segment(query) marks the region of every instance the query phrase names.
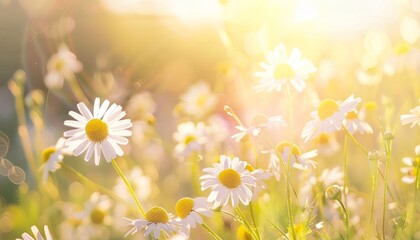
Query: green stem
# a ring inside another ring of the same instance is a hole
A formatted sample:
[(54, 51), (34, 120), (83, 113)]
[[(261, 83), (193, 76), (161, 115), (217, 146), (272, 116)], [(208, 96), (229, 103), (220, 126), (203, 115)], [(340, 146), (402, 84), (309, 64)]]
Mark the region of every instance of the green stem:
[(126, 201), (117, 195), (112, 191), (103, 186), (96, 183), (92, 181), (70, 166), (64, 163), (61, 163), (61, 166), (66, 170), (78, 178), (83, 182), (90, 186), (90, 187), (94, 189), (98, 189), (99, 191), (112, 197), (116, 200), (121, 201)]
[(18, 120), (18, 133), (21, 140), (24, 154), (28, 162), (31, 171), (38, 187), (40, 182), (39, 177), (36, 170), (36, 161), (33, 153), (30, 135), (28, 129), (26, 120), (26, 116), (24, 102), (24, 86), (23, 82), (18, 82), (14, 80), (10, 80), (8, 84), (9, 89), (14, 97), (15, 99), (15, 107)]
[(343, 163), (344, 181), (344, 201), (347, 205), (347, 197), (348, 181), (347, 168), (347, 164), (348, 146), (348, 139), (347, 135), (345, 135), (344, 142), (344, 158)]
[(368, 156), (368, 152), (358, 141), (349, 131), (345, 126), (343, 123), (343, 126), (342, 124), (343, 128), (347, 134), (359, 148), (363, 151), (366, 156)]
[(371, 201), (371, 206), (370, 217), (368, 235), (368, 239), (370, 239), (372, 226), (373, 222), (374, 209), (375, 203), (375, 195), (377, 183), (378, 171), (378, 160), (375, 160), (374, 170), (373, 168), (374, 173), (372, 175), (372, 189), (371, 196), (372, 194)]
[(261, 235), (260, 234), (256, 223), (253, 209), (252, 202), (250, 202), (249, 205), (251, 216), (253, 224), (254, 229), (255, 229), (256, 234), (258, 237), (258, 239), (261, 239)]
[(349, 224), (349, 214), (348, 210), (340, 199), (337, 199), (337, 201), (341, 207), (343, 212), (343, 217), (346, 229), (346, 239), (350, 239)]
[[(417, 169), (416, 174), (417, 172), (415, 185), (414, 200), (412, 210), (412, 214), (410, 224), (411, 222), (410, 232), (410, 236), (414, 239), (415, 230), (416, 224), (416, 213), (418, 202), (418, 194), (420, 186), (420, 175), (419, 177), (420, 171), (420, 162), (418, 161), (416, 161), (417, 167)], [(417, 156), (416, 156), (417, 158), (419, 157)]]
[(69, 84), (75, 96), (78, 101), (83, 102), (87, 104), (91, 103), (89, 101), (83, 92), (83, 91), (80, 86), (75, 76), (74, 75), (69, 79), (68, 80)]
[[(192, 179), (198, 179), (199, 177), (199, 160), (198, 162), (199, 157), (199, 153), (195, 151), (193, 152), (192, 152), (190, 157), (188, 158), (190, 159), (191, 169)], [(199, 195), (201, 193), (199, 181), (193, 181), (193, 186), (195, 194)]]
[(293, 151), (293, 147), (294, 125), (294, 116), (292, 98), (289, 85), (287, 85), (287, 91), (289, 107), (289, 113), (290, 135), (290, 144), (288, 157), (287, 172), (287, 177), (288, 179), (286, 187), (288, 216), (289, 218), (289, 222), (291, 230), (292, 239), (295, 240), (296, 238), (296, 232), (295, 234), (293, 215), (291, 203), (292, 202), (290, 190), (291, 181), (290, 178), (291, 160), (291, 156)]
[(128, 189), (136, 204), (140, 211), (144, 218), (145, 214), (146, 216), (145, 212), (131, 186), (127, 179), (117, 164), (115, 160), (116, 159), (112, 159), (112, 163), (115, 169), (120, 176), (122, 178), (126, 185)]
[(234, 209), (237, 211), (237, 212), (242, 221), (243, 225), (247, 228), (250, 234), (252, 235), (253, 239), (259, 239), (257, 234), (255, 230), (248, 221), (245, 216), (241, 209), (238, 207)]
[(384, 184), (383, 202), (382, 221), (382, 236), (384, 240), (386, 239), (385, 234), (385, 229), (386, 211), (386, 207), (387, 199), (386, 201), (388, 184), (389, 168), (390, 163), (391, 145), (391, 141), (390, 139), (386, 139), (385, 143), (386, 155), (386, 166)]
[(201, 225), (202, 226), (211, 234), (214, 239), (218, 240), (222, 240), (222, 238), (217, 235), (204, 221)]

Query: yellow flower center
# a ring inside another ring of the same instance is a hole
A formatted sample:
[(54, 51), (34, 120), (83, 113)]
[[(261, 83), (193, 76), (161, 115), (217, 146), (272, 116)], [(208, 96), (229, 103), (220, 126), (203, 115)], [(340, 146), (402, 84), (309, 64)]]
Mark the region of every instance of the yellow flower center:
[(330, 136), (327, 134), (323, 132), (323, 133), (320, 134), (318, 138), (318, 140), (320, 144), (328, 144), (330, 141)]
[(354, 119), (358, 119), (358, 114), (354, 111), (350, 111), (352, 112), (348, 112), (346, 116), (346, 119), (352, 120)]
[(333, 100), (329, 99), (325, 99), (319, 104), (318, 111), (318, 115), (321, 120), (325, 120), (326, 118), (330, 117), (339, 109), (339, 105)]
[[(281, 141), (281, 142), (277, 144), (276, 149), (279, 153), (284, 153), (284, 149), (287, 147), (288, 148), (290, 148), (291, 143), (288, 141)], [(301, 154), (300, 150), (297, 145), (293, 144), (292, 149), (292, 154), (296, 156), (300, 156)]]
[(241, 183), (241, 178), (238, 172), (233, 169), (229, 169), (226, 169), (220, 172), (218, 178), (219, 180), (225, 187), (233, 189), (234, 188), (238, 187)]
[(55, 70), (59, 72), (63, 70), (61, 69), (63, 69), (65, 65), (65, 61), (63, 59), (59, 59), (55, 62), (54, 66)]
[(237, 239), (240, 240), (253, 240), (253, 237), (252, 236), (246, 227), (242, 225), (240, 225), (237, 230)]
[(268, 119), (267, 116), (266, 116), (262, 114), (258, 114), (254, 116), (251, 122), (252, 125), (255, 126), (261, 125), (267, 123)]
[(149, 209), (145, 216), (145, 217), (148, 222), (155, 223), (166, 223), (169, 221), (169, 217), (167, 211), (160, 207), (156, 206), (150, 209)]
[(370, 75), (374, 75), (378, 73), (380, 69), (380, 66), (378, 65), (374, 66), (373, 66), (366, 69), (366, 72)]
[(285, 63), (281, 63), (276, 66), (274, 72), (274, 77), (277, 79), (290, 78), (294, 76), (295, 75), (295, 71), (293, 69), (289, 64)]
[(176, 203), (176, 212), (178, 216), (182, 219), (186, 218), (190, 213), (192, 211), (194, 204), (194, 200), (190, 198), (186, 197), (181, 199)]
[(401, 55), (405, 54), (410, 51), (411, 48), (409, 44), (405, 42), (402, 42), (398, 44), (394, 47), (394, 50), (397, 55)]
[(365, 102), (363, 105), (366, 110), (372, 111), (376, 109), (377, 107), (377, 106), (376, 102), (372, 101), (367, 101), (369, 102)]
[(91, 222), (95, 224), (102, 224), (106, 215), (105, 212), (97, 208), (95, 208), (91, 211), (90, 216)]
[(101, 142), (107, 138), (108, 134), (108, 127), (106, 123), (99, 119), (92, 119), (86, 124), (85, 129), (85, 131), (88, 138), (90, 140), (94, 142)]
[(187, 145), (196, 140), (196, 136), (192, 135), (187, 135), (184, 140), (185, 145)]
[(56, 151), (55, 147), (49, 147), (45, 149), (44, 149), (41, 154), (42, 161), (43, 163), (47, 162), (52, 154)]
[(255, 170), (253, 166), (252, 165), (248, 163), (248, 165), (247, 163), (245, 170), (246, 168), (249, 172), (253, 172)]
[(205, 95), (200, 95), (196, 100), (196, 102), (197, 106), (202, 107), (204, 107), (207, 101), (208, 97)]

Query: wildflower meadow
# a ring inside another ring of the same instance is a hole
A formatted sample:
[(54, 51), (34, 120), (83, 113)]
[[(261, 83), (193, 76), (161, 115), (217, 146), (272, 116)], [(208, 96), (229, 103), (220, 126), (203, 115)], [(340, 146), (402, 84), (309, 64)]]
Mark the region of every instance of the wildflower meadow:
[(67, 1), (63, 0), (0, 0), (0, 240), (44, 240), (191, 239), (241, 240), (366, 239), (420, 239), (420, 0), (351, 1), (307, 0), (118, 0)]

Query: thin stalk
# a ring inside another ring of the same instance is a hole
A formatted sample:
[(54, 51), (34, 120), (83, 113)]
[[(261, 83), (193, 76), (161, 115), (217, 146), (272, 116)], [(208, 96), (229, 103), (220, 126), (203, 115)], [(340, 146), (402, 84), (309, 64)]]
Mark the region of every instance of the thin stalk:
[(347, 168), (347, 164), (348, 146), (348, 139), (347, 135), (345, 135), (344, 142), (344, 158), (343, 163), (344, 181), (344, 201), (347, 205), (347, 197), (348, 181)]
[(115, 160), (116, 159), (112, 159), (112, 163), (115, 169), (120, 176), (122, 178), (126, 185), (128, 189), (136, 204), (140, 211), (144, 218), (146, 216), (145, 212), (131, 186), (127, 179), (117, 164)]
[(89, 101), (83, 92), (83, 91), (80, 86), (75, 76), (73, 75), (68, 81), (72, 91), (74, 94), (77, 100), (81, 102), (88, 103), (86, 104), (90, 103)]
[(289, 222), (291, 230), (292, 239), (295, 240), (296, 238), (296, 232), (295, 234), (293, 215), (291, 203), (292, 201), (290, 191), (290, 187), (291, 183), (290, 178), (291, 160), (291, 156), (293, 151), (293, 147), (294, 125), (294, 116), (292, 98), (289, 85), (287, 85), (287, 91), (289, 107), (289, 113), (290, 135), (290, 144), (288, 157), (287, 172), (287, 177), (288, 179), (286, 187), (287, 206), (288, 212)]
[(116, 200), (125, 202), (126, 201), (117, 195), (112, 191), (103, 186), (96, 183), (92, 181), (88, 178), (70, 166), (64, 163), (61, 163), (62, 168), (66, 170), (78, 178), (83, 182), (90, 186), (90, 187), (94, 189), (98, 189), (99, 191), (112, 197)]
[(15, 99), (15, 107), (17, 115), (19, 127), (18, 128), (18, 133), (21, 140), (24, 153), (29, 165), (31, 171), (33, 175), (37, 185), (39, 186), (39, 178), (36, 169), (36, 161), (33, 153), (32, 146), (26, 120), (26, 115), (25, 111), (23, 91), (24, 91), (24, 87), (23, 83), (19, 84), (14, 80), (10, 80), (8, 84), (9, 89), (14, 97)]
[(343, 126), (342, 124), (343, 128), (347, 134), (359, 148), (363, 151), (366, 156), (368, 156), (368, 152), (358, 141), (349, 131), (345, 126), (343, 123)]
[(386, 239), (385, 234), (385, 229), (386, 211), (386, 207), (387, 199), (386, 201), (388, 184), (389, 170), (390, 161), (391, 149), (391, 141), (390, 139), (386, 139), (385, 143), (386, 155), (386, 166), (384, 184), (383, 202), (382, 221), (382, 236), (384, 240)]
[[(192, 151), (190, 158), (189, 156), (191, 167), (192, 180), (193, 179), (198, 179), (199, 177), (199, 164), (198, 159), (199, 155), (198, 152), (194, 151), (193, 153)], [(200, 191), (200, 186), (199, 181), (194, 181), (193, 185), (194, 193), (196, 194), (200, 194), (201, 190)]]
[(349, 213), (347, 209), (343, 203), (340, 199), (337, 199), (337, 201), (342, 209), (343, 213), (344, 223), (345, 221), (346, 233), (346, 239), (350, 239), (349, 224)]
[(373, 221), (374, 210), (375, 202), (375, 196), (377, 183), (378, 171), (378, 162), (379, 161), (375, 160), (374, 169), (373, 168), (374, 173), (372, 175), (372, 180), (371, 205), (370, 217), (368, 234), (368, 238), (369, 240), (371, 236), (371, 232)]
[(204, 221), (201, 225), (204, 228), (210, 233), (210, 236), (211, 234), (213, 238), (217, 240), (222, 240), (222, 238), (217, 235)]
[(258, 237), (258, 239), (261, 239), (261, 236), (258, 229), (255, 219), (253, 208), (252, 204), (250, 201), (249, 205), (251, 216), (253, 224), (253, 226), (255, 230), (256, 234)]
[[(415, 188), (414, 197), (414, 201), (412, 209), (412, 214), (410, 223), (411, 223), (410, 231), (410, 235), (413, 239), (414, 238), (416, 222), (415, 216), (416, 218), (416, 214), (418, 199), (418, 194), (420, 186), (420, 176), (419, 178), (420, 170), (420, 162), (416, 161), (417, 166), (416, 177)], [(419, 157), (417, 156), (416, 156), (417, 158)]]
[(244, 214), (238, 206), (237, 208), (234, 209), (237, 211), (237, 212), (239, 216), (242, 220), (242, 222), (244, 225), (249, 231), (253, 238), (254, 239), (259, 239), (257, 234), (255, 230), (251, 225), (246, 218)]

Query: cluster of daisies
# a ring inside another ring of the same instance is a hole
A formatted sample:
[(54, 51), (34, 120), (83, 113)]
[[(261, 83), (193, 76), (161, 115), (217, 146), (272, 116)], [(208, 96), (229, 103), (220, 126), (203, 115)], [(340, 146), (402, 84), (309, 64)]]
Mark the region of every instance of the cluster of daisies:
[[(228, 206), (235, 208), (240, 204), (247, 205), (259, 196), (259, 192), (266, 188), (265, 181), (273, 176), (279, 181), (285, 165), (289, 164), (297, 169), (303, 170), (314, 169), (317, 163), (313, 160), (319, 152), (315, 150), (302, 153), (300, 149), (294, 142), (282, 141), (269, 149), (261, 150), (262, 154), (269, 154), (269, 163), (267, 169), (256, 168), (250, 163), (233, 156), (220, 155), (217, 162), (202, 170), (203, 174), (200, 178), (201, 190), (209, 193), (207, 197), (181, 198), (176, 204), (176, 217), (157, 205), (147, 210), (142, 218), (132, 219), (123, 217), (125, 224), (131, 227), (125, 236), (144, 231), (144, 235), (159, 239), (161, 231), (169, 235), (179, 234), (188, 239), (191, 230), (199, 225), (205, 225), (203, 217), (210, 217), (215, 209)], [(70, 111), (69, 115), (74, 119), (65, 121), (64, 125), (73, 129), (64, 132), (64, 137), (59, 139), (54, 147), (50, 147), (44, 150), (42, 157), (45, 162), (43, 180), (47, 180), (49, 173), (58, 170), (65, 155), (83, 156), (85, 162), (94, 159), (95, 165), (99, 165), (101, 158), (110, 163), (118, 156), (123, 156), (124, 152), (121, 146), (128, 144), (132, 131), (133, 124), (130, 119), (126, 119), (126, 113), (121, 106), (106, 100), (101, 103), (100, 98), (95, 98), (92, 112), (84, 102), (77, 104), (78, 112)], [(306, 123), (301, 133), (302, 141), (307, 142), (343, 129), (351, 134), (360, 133), (373, 133), (372, 127), (359, 115), (358, 109), (361, 99), (351, 95), (343, 101), (328, 99), (320, 101), (317, 108), (310, 114), (311, 120)], [(261, 80), (255, 88), (256, 92), (267, 91), (280, 91), (286, 88), (293, 88), (300, 92), (304, 91), (309, 75), (318, 70), (311, 61), (303, 58), (300, 50), (294, 49), (288, 54), (285, 46), (281, 44), (267, 54), (267, 62), (260, 63), (263, 71), (254, 74)], [(202, 122), (195, 123), (190, 121), (179, 124), (173, 136), (177, 144), (174, 150), (176, 158), (186, 158), (195, 152), (200, 152), (209, 139), (219, 138), (220, 142), (223, 137), (217, 135), (221, 128), (216, 123), (213, 131)], [(190, 92), (181, 97), (183, 103), (177, 107), (177, 111), (196, 116), (198, 120), (208, 114), (209, 109), (214, 107), (216, 100), (206, 84), (201, 82), (197, 86), (198, 91)], [(50, 72), (46, 80), (49, 86), (61, 87), (63, 79), (70, 78), (73, 73), (80, 71), (81, 67), (75, 58), (66, 48), (62, 48), (58, 54), (51, 59), (48, 65)], [(239, 131), (231, 137), (238, 143), (260, 135), (264, 131), (288, 125), (282, 116), (273, 116), (257, 115), (248, 127), (241, 123), (235, 128)], [(407, 183), (415, 182), (418, 174), (420, 147), (416, 147), (416, 158), (404, 158), (405, 168), (400, 170), (408, 175), (402, 179)], [(330, 184), (338, 182), (342, 179), (342, 172), (334, 169), (324, 173), (330, 177), (311, 178), (307, 193), (319, 182)], [(420, 125), (420, 105), (400, 117), (402, 124)], [(103, 222), (108, 203), (102, 208), (94, 208), (89, 205), (87, 213), (91, 218)], [(44, 239), (35, 226), (32, 230), (36, 239)], [(45, 227), (46, 240), (52, 239), (49, 229)], [(21, 236), (26, 240), (33, 239), (29, 234), (25, 233)], [(227, 106), (227, 114), (236, 117)], [(99, 201), (99, 196), (94, 195), (95, 202)], [(335, 179), (329, 183), (327, 179)]]

